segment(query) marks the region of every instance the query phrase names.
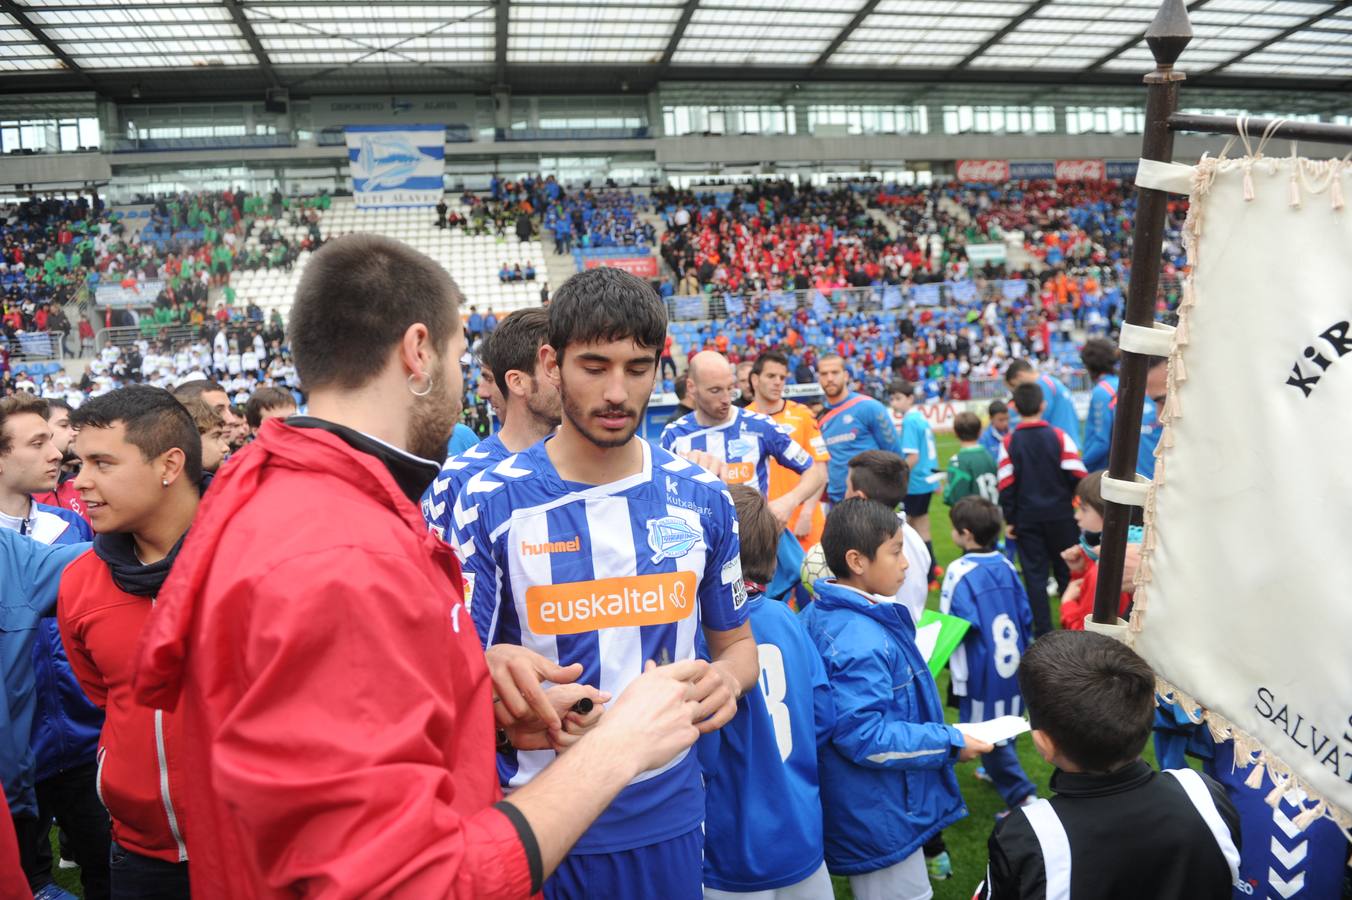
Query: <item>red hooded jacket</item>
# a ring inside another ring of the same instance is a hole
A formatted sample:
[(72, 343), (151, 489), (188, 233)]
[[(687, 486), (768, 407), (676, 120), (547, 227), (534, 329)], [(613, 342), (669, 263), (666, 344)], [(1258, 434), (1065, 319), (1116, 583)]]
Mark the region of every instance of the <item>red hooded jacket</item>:
[(327, 430), (273, 422), (215, 478), (141, 639), (134, 690), (146, 705), (180, 709), (183, 765), (198, 775), (188, 784), (186, 824), (194, 898), (369, 897), (528, 897), (539, 876), (533, 836), (499, 808), (490, 684), (484, 658), (463, 599), (459, 568), (447, 545), (429, 533), (418, 510), (380, 459)]

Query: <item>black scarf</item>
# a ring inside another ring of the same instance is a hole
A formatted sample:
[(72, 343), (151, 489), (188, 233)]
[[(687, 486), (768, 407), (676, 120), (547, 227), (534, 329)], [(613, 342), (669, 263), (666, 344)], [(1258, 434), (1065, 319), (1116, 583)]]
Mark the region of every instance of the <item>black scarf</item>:
[(108, 566), (114, 582), (121, 591), (137, 596), (152, 597), (159, 592), (168, 576), (187, 535), (186, 530), (165, 558), (148, 565), (142, 564), (136, 555), (134, 537), (129, 533), (109, 533), (96, 535), (93, 544), (94, 553)]
[(286, 424), (293, 427), (317, 428), (335, 435), (355, 449), (375, 457), (384, 465), (398, 486), (415, 506), (419, 503), (423, 494), (440, 472), (440, 465), (386, 444), (352, 428), (311, 416), (294, 415), (286, 419)]

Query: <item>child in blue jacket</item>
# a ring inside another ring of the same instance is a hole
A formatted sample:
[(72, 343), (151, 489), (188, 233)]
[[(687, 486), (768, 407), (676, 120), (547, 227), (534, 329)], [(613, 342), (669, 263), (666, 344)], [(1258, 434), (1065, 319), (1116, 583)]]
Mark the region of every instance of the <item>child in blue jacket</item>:
[(822, 542), (827, 564), (836, 577), (816, 582), (816, 599), (803, 618), (824, 662), (836, 712), (835, 728), (819, 759), (827, 867), (834, 874), (849, 876), (857, 900), (927, 900), (932, 894), (921, 846), (930, 838), (966, 814), (952, 765), (994, 749), (944, 723), (943, 707), (934, 681), (915, 643), (915, 627), (909, 611), (894, 600), (907, 570), (901, 525), (892, 510), (872, 500), (850, 499), (837, 504), (828, 516)]

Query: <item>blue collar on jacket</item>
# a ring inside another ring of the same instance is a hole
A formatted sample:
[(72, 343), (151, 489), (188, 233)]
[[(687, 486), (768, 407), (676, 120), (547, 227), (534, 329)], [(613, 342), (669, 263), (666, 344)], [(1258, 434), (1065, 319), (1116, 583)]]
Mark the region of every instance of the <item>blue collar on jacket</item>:
[(914, 624), (908, 609), (904, 605), (896, 603), (894, 597), (876, 597), (832, 580), (818, 580), (815, 585), (816, 595), (815, 605), (824, 613), (842, 608), (864, 614), (890, 627), (899, 627), (910, 634), (914, 635)]

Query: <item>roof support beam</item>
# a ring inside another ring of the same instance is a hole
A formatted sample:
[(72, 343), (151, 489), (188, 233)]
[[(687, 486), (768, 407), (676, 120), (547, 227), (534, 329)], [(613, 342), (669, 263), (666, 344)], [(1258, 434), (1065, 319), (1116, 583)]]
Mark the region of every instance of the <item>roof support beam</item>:
[(687, 0), (680, 16), (674, 27), (673, 31), (659, 63), (659, 72), (670, 65), (679, 44), (699, 4), (699, 0)]
[[(1139, 44), (1145, 38), (1146, 30), (1142, 29), (1131, 37), (1115, 47), (1091, 63), (1084, 71), (1093, 71), (1098, 69)], [(1205, 6), (1210, 0), (1194, 0), (1186, 5), (1189, 12), (1195, 11)], [(1142, 68), (1149, 68), (1151, 64), (1145, 63)]]
[(1244, 51), (1240, 52), (1207, 70), (1209, 72), (1217, 72), (1241, 61), (1299, 32), (1345, 8), (1342, 4), (1332, 4), (1322, 12), (1307, 18), (1299, 23), (1284, 30), (1278, 34), (1259, 43)]
[(248, 18), (244, 12), (242, 0), (224, 0), (225, 6), (229, 11), (232, 19), (252, 51), (258, 60), (260, 68), (269, 82), (274, 87), (280, 87), (280, 82), (274, 70), (270, 59), (261, 42), (254, 31)]
[(505, 84), (507, 73), (507, 56), (510, 16), (510, 0), (497, 0), (496, 7), (495, 42), (495, 84)]
[(997, 32), (970, 53), (957, 64), (956, 68), (964, 69), (1015, 30), (1051, 0), (1035, 0)]
[(0, 0), (0, 9), (11, 16), (50, 52), (61, 61), (68, 70), (80, 77), (82, 81), (92, 85), (93, 81), (89, 74), (82, 69), (71, 56), (45, 33), (40, 26), (29, 19), (24, 9), (12, 0)]
[(814, 70), (824, 65), (828, 60), (873, 11), (878, 5), (881, 0), (868, 0), (852, 19), (836, 36), (812, 65)]

